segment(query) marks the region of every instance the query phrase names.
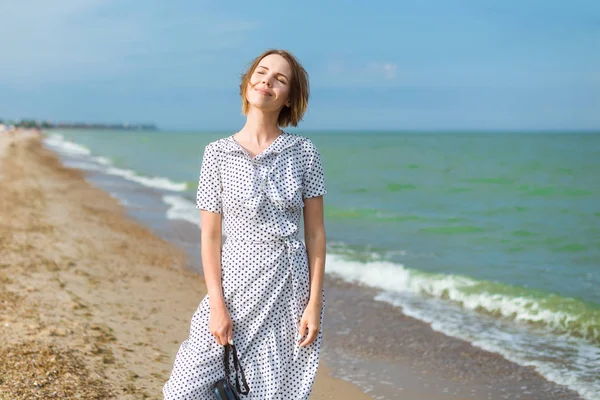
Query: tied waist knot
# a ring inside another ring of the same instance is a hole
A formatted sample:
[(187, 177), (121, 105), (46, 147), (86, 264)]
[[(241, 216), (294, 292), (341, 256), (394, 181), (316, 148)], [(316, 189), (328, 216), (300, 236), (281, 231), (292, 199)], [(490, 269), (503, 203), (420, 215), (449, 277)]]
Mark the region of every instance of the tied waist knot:
[(270, 239), (260, 240), (253, 240), (243, 237), (235, 235), (228, 235), (226, 240), (237, 240), (253, 244), (280, 243), (285, 247), (288, 263), (288, 269), (291, 277), (293, 297), (293, 310), (297, 320), (299, 321), (304, 311), (305, 301), (308, 297), (309, 289), (309, 273), (307, 263), (305, 259), (303, 250), (304, 244), (296, 235), (282, 236)]

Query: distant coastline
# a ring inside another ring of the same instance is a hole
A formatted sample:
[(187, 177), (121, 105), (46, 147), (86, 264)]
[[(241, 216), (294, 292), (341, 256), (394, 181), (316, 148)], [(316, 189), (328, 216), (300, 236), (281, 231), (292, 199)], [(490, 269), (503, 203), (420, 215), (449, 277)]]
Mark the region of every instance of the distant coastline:
[(37, 129), (84, 129), (107, 130), (158, 130), (157, 125), (150, 123), (98, 123), (76, 122), (56, 122), (31, 119), (11, 120), (4, 120), (0, 118), (0, 126), (2, 126), (8, 130), (16, 128)]
[(153, 124), (99, 124), (77, 123), (61, 123), (45, 128), (48, 129), (90, 129), (113, 130), (158, 130), (157, 126)]

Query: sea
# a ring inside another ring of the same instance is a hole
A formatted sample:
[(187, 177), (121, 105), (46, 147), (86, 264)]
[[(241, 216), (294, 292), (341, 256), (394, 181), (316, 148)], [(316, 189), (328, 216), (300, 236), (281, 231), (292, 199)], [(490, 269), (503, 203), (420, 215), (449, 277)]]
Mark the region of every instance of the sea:
[[(401, 308), (402, 313), (430, 324), (434, 330), (464, 340), (521, 365), (532, 366), (548, 380), (568, 387), (589, 400), (600, 397), (600, 134), (569, 132), (463, 132), (314, 131), (289, 131), (311, 138), (321, 153), (328, 193), (325, 197), (325, 221), (328, 240), (326, 273), (344, 280), (378, 289), (374, 299)], [(203, 151), (206, 144), (235, 132), (207, 132), (51, 130), (45, 140), (46, 146), (59, 153), (67, 166), (93, 172), (98, 176), (117, 177), (152, 194), (164, 219), (186, 222), (193, 231), (199, 228), (199, 212), (194, 206)], [(144, 209), (140, 197), (124, 195), (120, 185), (104, 185), (99, 178), (96, 183), (131, 209)]]

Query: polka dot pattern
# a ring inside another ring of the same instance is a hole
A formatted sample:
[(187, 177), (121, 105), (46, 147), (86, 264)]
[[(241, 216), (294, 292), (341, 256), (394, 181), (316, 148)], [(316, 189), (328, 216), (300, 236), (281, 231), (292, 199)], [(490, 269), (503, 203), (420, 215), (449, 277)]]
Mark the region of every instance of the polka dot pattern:
[[(270, 400), (308, 399), (318, 367), (322, 335), (321, 330), (313, 343), (302, 348), (298, 344), (301, 338), (298, 331), (302, 314), (308, 303), (310, 291), (309, 265), (305, 246), (298, 236), (298, 229), (305, 199), (327, 194), (320, 154), (310, 139), (283, 131), (268, 148), (254, 158), (230, 136), (210, 143), (205, 147), (201, 168), (197, 196), (197, 208), (222, 214), (225, 239), (222, 250), (222, 285), (225, 302), (233, 322), (233, 335), (240, 361), (251, 392), (243, 399)], [(215, 400), (210, 385), (224, 377), (224, 347), (220, 346), (208, 329), (209, 315), (209, 297), (207, 294), (192, 317), (189, 337), (182, 343), (177, 353), (171, 375), (163, 389), (164, 399), (193, 400)], [(323, 289), (320, 318), (322, 328), (326, 297)]]

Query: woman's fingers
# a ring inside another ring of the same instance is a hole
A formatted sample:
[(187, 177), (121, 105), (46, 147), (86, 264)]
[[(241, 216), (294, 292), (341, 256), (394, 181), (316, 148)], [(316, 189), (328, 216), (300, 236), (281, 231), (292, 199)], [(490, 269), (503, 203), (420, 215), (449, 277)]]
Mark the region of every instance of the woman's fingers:
[(308, 325), (308, 334), (306, 338), (303, 342), (302, 340), (299, 345), (302, 347), (309, 345), (309, 344), (313, 343), (317, 335), (318, 331), (316, 327)]
[(230, 325), (228, 330), (227, 337), (227, 343), (229, 344), (233, 344), (233, 338), (232, 325)]
[(229, 339), (228, 335), (228, 330), (229, 329), (225, 328), (212, 333), (219, 345), (223, 346), (228, 343)]
[[(303, 318), (301, 321), (299, 331), (300, 336), (303, 337), (304, 337), (308, 328), (308, 322), (307, 320)], [(302, 341), (299, 342), (302, 343)]]
[(229, 328), (225, 328), (221, 333), (220, 337), (221, 345), (224, 346), (228, 343), (228, 334)]
[(216, 311), (211, 310), (209, 325), (210, 331), (219, 345), (224, 346), (227, 344), (232, 342), (233, 338), (233, 324), (231, 318), (226, 310), (214, 310)]

